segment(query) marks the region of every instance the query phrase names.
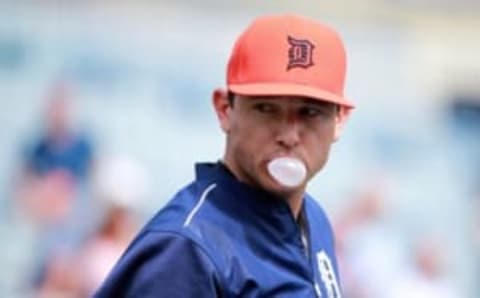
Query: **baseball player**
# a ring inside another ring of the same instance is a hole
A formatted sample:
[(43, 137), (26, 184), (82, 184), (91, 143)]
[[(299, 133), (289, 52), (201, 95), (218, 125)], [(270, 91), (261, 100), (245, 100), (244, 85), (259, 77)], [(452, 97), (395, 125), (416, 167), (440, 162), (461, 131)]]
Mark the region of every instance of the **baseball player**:
[(337, 298), (342, 296), (339, 280), (331, 226), (323, 210), (306, 191), (307, 183), (326, 163), (331, 145), (339, 136), (353, 106), (343, 95), (346, 66), (346, 57), (342, 40), (334, 30), (312, 19), (294, 15), (277, 15), (258, 18), (241, 34), (234, 46), (227, 68), (227, 89), (213, 91), (213, 103), (220, 125), (226, 136), (226, 146), (224, 155), (220, 162), (196, 164), (196, 179), (176, 194), (173, 198), (142, 230), (123, 255), (95, 296), (100, 297), (190, 297), (201, 298), (224, 297), (310, 297)]

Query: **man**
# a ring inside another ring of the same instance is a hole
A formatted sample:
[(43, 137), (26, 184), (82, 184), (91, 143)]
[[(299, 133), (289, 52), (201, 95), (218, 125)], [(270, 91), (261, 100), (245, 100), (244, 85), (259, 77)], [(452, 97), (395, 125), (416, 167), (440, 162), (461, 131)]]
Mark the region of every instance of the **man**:
[(325, 164), (331, 144), (337, 139), (353, 105), (343, 97), (345, 70), (345, 52), (341, 39), (333, 30), (313, 20), (292, 15), (262, 17), (253, 22), (236, 42), (228, 64), (227, 91), (216, 90), (213, 95), (213, 104), (222, 129), (226, 135), (226, 148), (223, 160), (215, 164), (197, 164), (195, 181), (180, 191), (145, 227), (130, 246), (95, 296), (102, 297), (342, 297), (340, 288), (331, 227), (323, 211), (305, 191), (307, 183)]

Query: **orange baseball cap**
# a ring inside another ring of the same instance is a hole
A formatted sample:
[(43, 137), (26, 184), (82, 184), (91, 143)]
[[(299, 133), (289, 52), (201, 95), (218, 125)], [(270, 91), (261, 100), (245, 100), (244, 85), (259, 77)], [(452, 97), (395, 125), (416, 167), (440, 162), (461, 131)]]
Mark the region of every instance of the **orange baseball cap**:
[(256, 19), (241, 35), (236, 42), (233, 49), (229, 60), (227, 74), (227, 87), (229, 91), (237, 94), (249, 96), (270, 96), (274, 95), (291, 96), (302, 96), (330, 102), (353, 108), (353, 104), (343, 96), (346, 70), (346, 55), (343, 43), (339, 35), (331, 28), (312, 19), (294, 15), (281, 15), (279, 16), (267, 16)]

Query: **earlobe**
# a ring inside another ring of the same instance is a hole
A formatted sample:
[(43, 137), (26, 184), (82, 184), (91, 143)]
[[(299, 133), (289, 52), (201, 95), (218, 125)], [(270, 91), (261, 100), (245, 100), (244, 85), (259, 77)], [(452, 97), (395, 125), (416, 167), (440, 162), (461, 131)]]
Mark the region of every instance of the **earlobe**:
[(226, 91), (222, 89), (216, 89), (213, 93), (212, 98), (212, 102), (220, 125), (222, 129), (225, 133), (228, 133), (230, 128), (230, 105), (228, 101), (228, 96)]
[(335, 129), (334, 136), (334, 141), (337, 141), (340, 137), (344, 127), (350, 115), (352, 109), (344, 107), (340, 107), (336, 117)]

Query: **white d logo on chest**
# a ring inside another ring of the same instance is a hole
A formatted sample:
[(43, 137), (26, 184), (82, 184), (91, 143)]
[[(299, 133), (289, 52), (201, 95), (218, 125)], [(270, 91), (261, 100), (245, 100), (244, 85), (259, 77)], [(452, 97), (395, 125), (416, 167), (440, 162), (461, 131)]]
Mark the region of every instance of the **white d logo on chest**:
[(342, 298), (341, 293), (331, 261), (328, 255), (322, 250), (316, 254), (318, 267), (323, 284), (327, 292), (327, 298)]

